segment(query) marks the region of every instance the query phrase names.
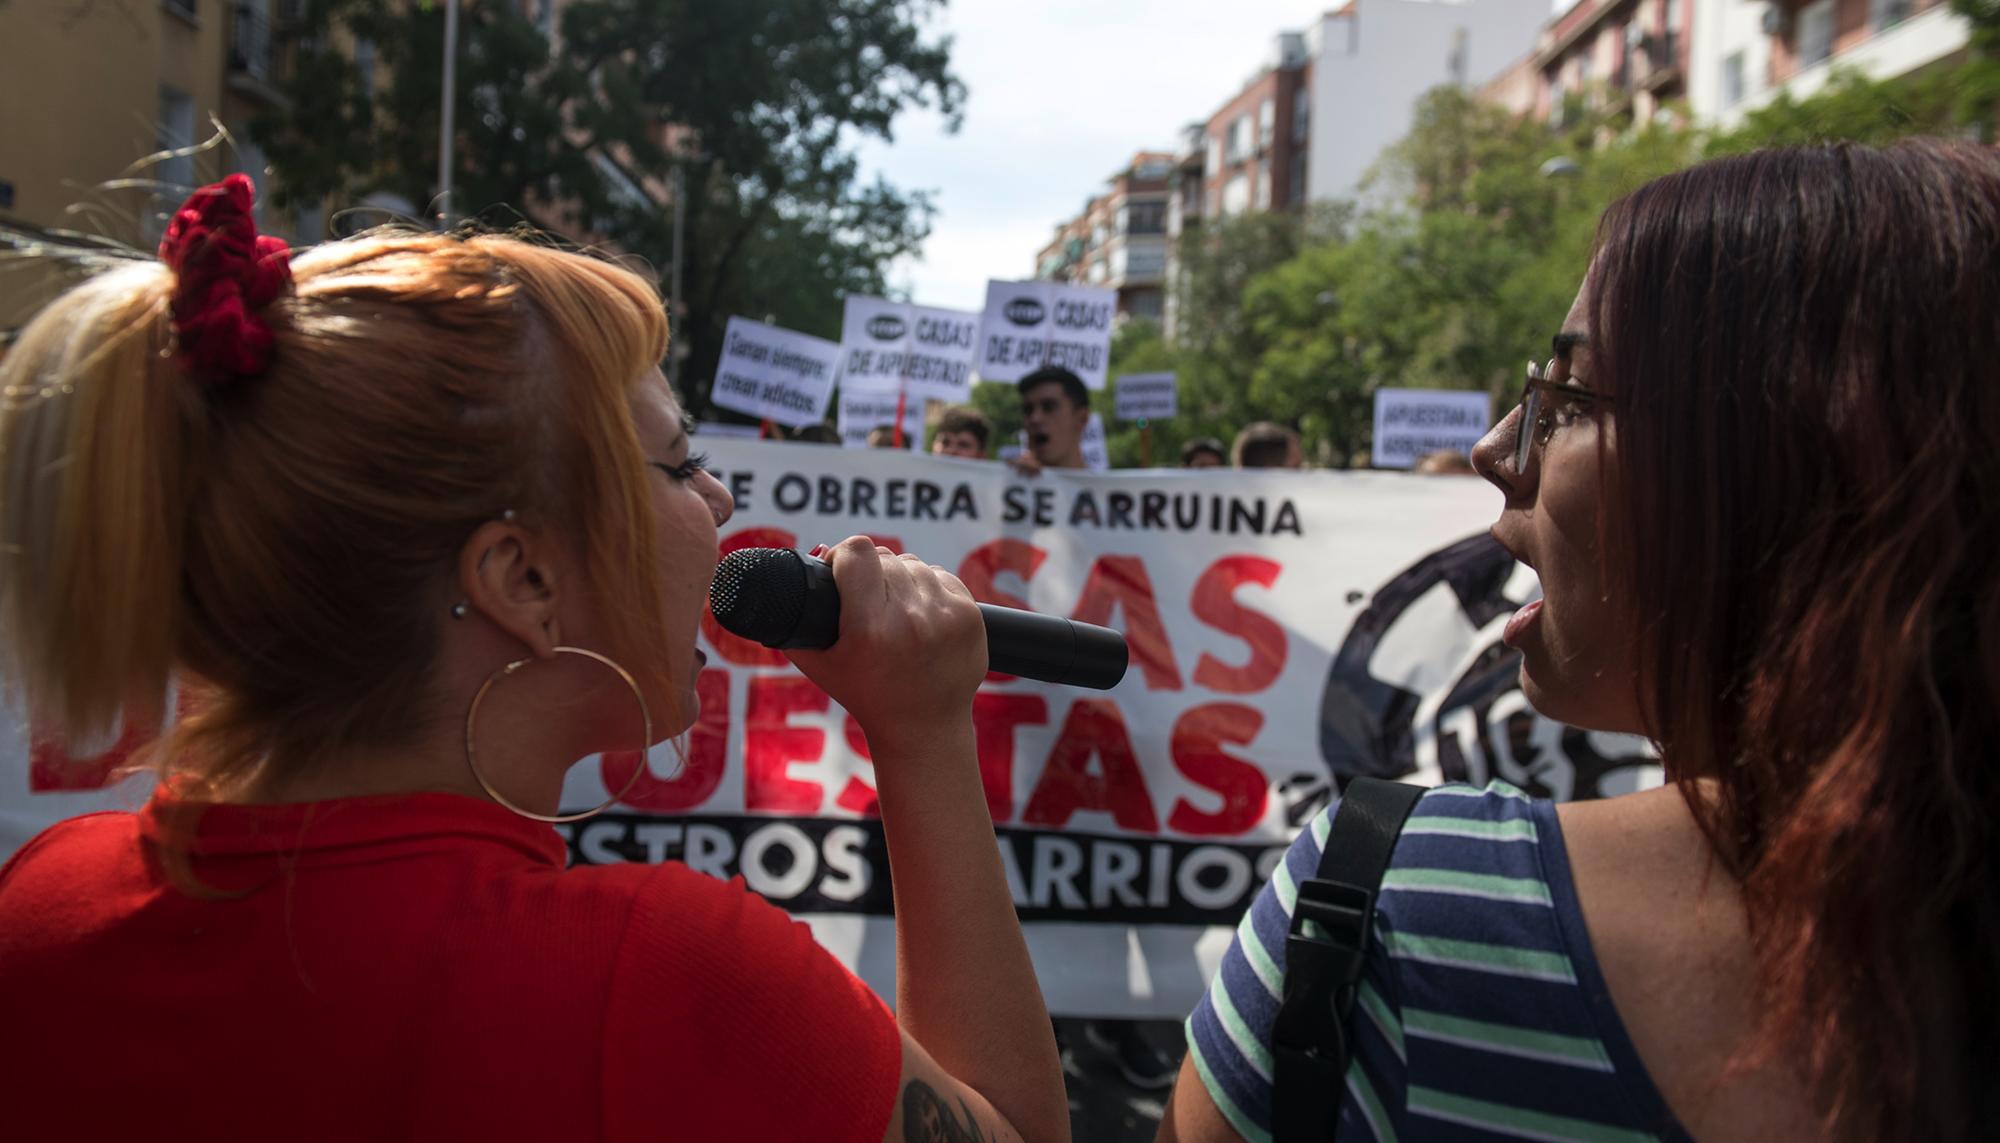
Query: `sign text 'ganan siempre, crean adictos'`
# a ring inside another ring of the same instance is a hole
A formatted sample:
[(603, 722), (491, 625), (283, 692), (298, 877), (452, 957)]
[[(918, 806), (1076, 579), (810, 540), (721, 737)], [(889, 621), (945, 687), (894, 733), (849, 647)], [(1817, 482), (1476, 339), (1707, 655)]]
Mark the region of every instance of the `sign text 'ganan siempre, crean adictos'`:
[(825, 340), (732, 315), (726, 327), (724, 345), (710, 397), (720, 407), (793, 427), (819, 423), (825, 414), (838, 364), (839, 345)]

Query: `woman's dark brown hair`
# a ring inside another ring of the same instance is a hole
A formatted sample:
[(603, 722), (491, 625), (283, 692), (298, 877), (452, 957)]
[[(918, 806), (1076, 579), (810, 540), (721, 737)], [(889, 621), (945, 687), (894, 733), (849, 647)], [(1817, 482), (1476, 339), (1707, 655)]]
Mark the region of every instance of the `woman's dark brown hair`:
[(1812, 1084), (1827, 1135), (1843, 1138), (1965, 1138), (2000, 1121), (2000, 893), (1994, 850), (2000, 815), (2000, 155), (1969, 143), (1922, 140), (1879, 149), (1848, 145), (1762, 152), (1708, 163), (1648, 184), (1606, 212), (1593, 271), (1593, 368), (1612, 388), (1618, 465), (1605, 524), (1608, 582), (1632, 593), (1642, 702), (1669, 769), (1722, 859), (1740, 879), (1760, 974), (1761, 1020), (1739, 1063), (1794, 1059)]

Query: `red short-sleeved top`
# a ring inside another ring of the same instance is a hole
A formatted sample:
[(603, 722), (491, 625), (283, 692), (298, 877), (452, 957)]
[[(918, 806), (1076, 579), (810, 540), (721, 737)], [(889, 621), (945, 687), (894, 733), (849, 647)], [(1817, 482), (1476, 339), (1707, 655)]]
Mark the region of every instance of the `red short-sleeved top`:
[(425, 793), (286, 806), (206, 808), (191, 848), (194, 877), (223, 896), (205, 900), (180, 890), (161, 866), (162, 806), (72, 819), (38, 835), (0, 871), (0, 1099), (8, 1135), (22, 1139), (838, 1139), (874, 1143), (886, 1131), (900, 1069), (900, 1034), (881, 1000), (815, 943), (807, 928), (743, 889), (674, 864), (563, 869), (564, 844), (553, 830), (472, 798)]

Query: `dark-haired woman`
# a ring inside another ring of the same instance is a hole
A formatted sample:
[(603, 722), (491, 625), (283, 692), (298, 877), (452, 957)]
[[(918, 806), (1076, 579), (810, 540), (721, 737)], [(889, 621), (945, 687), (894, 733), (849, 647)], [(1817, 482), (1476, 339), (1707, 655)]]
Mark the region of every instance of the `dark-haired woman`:
[[(1474, 464), (1506, 497), (1494, 537), (1540, 574), (1544, 595), (1507, 624), (1527, 696), (1542, 713), (1585, 728), (1648, 734), (1660, 747), (1670, 784), (1606, 802), (1551, 807), (1501, 785), (1431, 791), (1411, 815), (1385, 881), (1352, 1028), (1356, 1050), (1341, 1097), (1340, 1138), (1725, 1139), (1964, 1139), (1989, 1136), (2000, 1119), (2000, 898), (1994, 882), (2000, 781), (2000, 154), (1968, 144), (1917, 140), (1881, 150), (1846, 146), (1759, 153), (1712, 162), (1648, 184), (1607, 211), (1593, 262), (1546, 365), (1531, 365), (1523, 404), (1479, 445)], [(1271, 1025), (1284, 979), (1284, 937), (1298, 879), (1312, 875), (1328, 831), (1324, 817), (1305, 834), (1254, 905), (1189, 1028), (1191, 1049), (1162, 1137), (1268, 1139), (1271, 1126)]]

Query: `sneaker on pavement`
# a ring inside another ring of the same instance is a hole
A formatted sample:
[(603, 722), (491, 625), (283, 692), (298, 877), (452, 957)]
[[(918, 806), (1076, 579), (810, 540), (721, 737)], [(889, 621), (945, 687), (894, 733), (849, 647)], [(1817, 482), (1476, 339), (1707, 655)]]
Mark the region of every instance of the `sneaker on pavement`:
[(1178, 1061), (1154, 1045), (1141, 1034), (1137, 1025), (1130, 1022), (1091, 1020), (1084, 1025), (1085, 1039), (1096, 1049), (1112, 1058), (1124, 1079), (1135, 1088), (1146, 1091), (1158, 1091), (1171, 1087), (1178, 1070)]

